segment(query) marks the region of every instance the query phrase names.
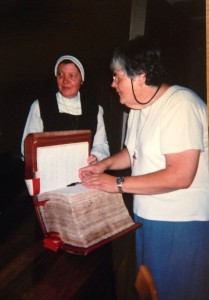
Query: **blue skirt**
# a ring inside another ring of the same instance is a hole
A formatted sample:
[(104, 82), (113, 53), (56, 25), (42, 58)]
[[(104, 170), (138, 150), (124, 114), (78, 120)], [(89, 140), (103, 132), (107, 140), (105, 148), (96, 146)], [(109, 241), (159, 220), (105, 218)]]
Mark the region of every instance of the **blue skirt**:
[(158, 290), (159, 300), (209, 300), (209, 221), (174, 222), (157, 221), (147, 220), (139, 217), (135, 215), (135, 221), (143, 223), (143, 227), (136, 230), (136, 254), (138, 266), (145, 263), (149, 268), (152, 274)]

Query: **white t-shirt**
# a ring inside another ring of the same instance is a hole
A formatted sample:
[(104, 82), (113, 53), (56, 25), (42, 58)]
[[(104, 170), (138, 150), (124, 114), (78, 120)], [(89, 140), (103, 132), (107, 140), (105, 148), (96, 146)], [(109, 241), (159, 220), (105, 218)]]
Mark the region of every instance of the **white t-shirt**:
[[(93, 145), (90, 153), (96, 156), (98, 160), (102, 160), (110, 155), (109, 150), (109, 145), (107, 139), (104, 122), (103, 115), (103, 109), (100, 105), (97, 117), (97, 130), (93, 141)], [(43, 132), (44, 130), (43, 122), (40, 115), (40, 109), (38, 100), (35, 100), (32, 104), (29, 113), (24, 130), (22, 139), (21, 148), (21, 152), (24, 156), (24, 141), (26, 136), (30, 133)], [(76, 97), (69, 100), (69, 99), (64, 97), (58, 92), (56, 95), (59, 111), (61, 113), (69, 113), (73, 115), (82, 115), (80, 97), (80, 93), (78, 93)]]
[[(171, 86), (164, 94), (164, 95), (150, 106), (141, 110), (131, 110), (129, 116), (127, 133), (125, 143), (129, 152), (132, 164), (132, 175), (135, 176), (151, 173), (165, 168), (165, 154), (182, 152), (191, 149), (200, 149), (201, 151), (198, 169), (194, 180), (191, 186), (186, 189), (182, 189), (164, 194), (150, 195), (134, 195), (134, 213), (141, 217), (152, 220), (175, 221), (209, 220), (209, 185), (208, 162), (208, 128), (206, 104), (191, 90), (178, 86)], [(138, 157), (133, 164), (133, 156), (135, 150)]]

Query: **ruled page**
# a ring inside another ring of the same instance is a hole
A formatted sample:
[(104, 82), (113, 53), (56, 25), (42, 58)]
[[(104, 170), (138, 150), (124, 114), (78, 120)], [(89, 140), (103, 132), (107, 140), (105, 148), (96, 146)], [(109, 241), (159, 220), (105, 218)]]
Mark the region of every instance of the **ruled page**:
[(40, 193), (46, 192), (64, 187), (71, 183), (80, 181), (78, 174), (78, 169), (87, 165), (88, 151), (88, 142), (83, 142), (79, 143), (75, 143), (43, 147), (37, 147), (37, 167), (38, 171), (36, 176), (40, 178)]

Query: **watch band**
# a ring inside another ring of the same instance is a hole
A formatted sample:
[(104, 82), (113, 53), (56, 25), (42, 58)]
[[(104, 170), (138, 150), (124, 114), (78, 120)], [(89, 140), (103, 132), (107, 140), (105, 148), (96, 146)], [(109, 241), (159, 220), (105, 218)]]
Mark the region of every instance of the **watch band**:
[(123, 193), (122, 185), (125, 179), (124, 177), (118, 177), (116, 180), (116, 181), (118, 188), (119, 193)]

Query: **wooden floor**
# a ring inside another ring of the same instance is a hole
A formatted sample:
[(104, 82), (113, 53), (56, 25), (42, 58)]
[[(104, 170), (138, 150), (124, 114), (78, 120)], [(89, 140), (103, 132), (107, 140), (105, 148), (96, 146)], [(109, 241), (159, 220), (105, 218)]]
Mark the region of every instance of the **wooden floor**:
[[(43, 237), (35, 215), (32, 200), (28, 195), (24, 188), (18, 196), (1, 215), (0, 262), (0, 300), (17, 300), (22, 299), (43, 300), (60, 300), (75, 299), (84, 300), (88, 299), (111, 300), (136, 300), (136, 293), (134, 287), (135, 273), (135, 257), (134, 232), (129, 233), (113, 242), (94, 251), (86, 256), (74, 255), (61, 250), (54, 252), (43, 247), (42, 241)], [(126, 202), (130, 206), (130, 200)]]

